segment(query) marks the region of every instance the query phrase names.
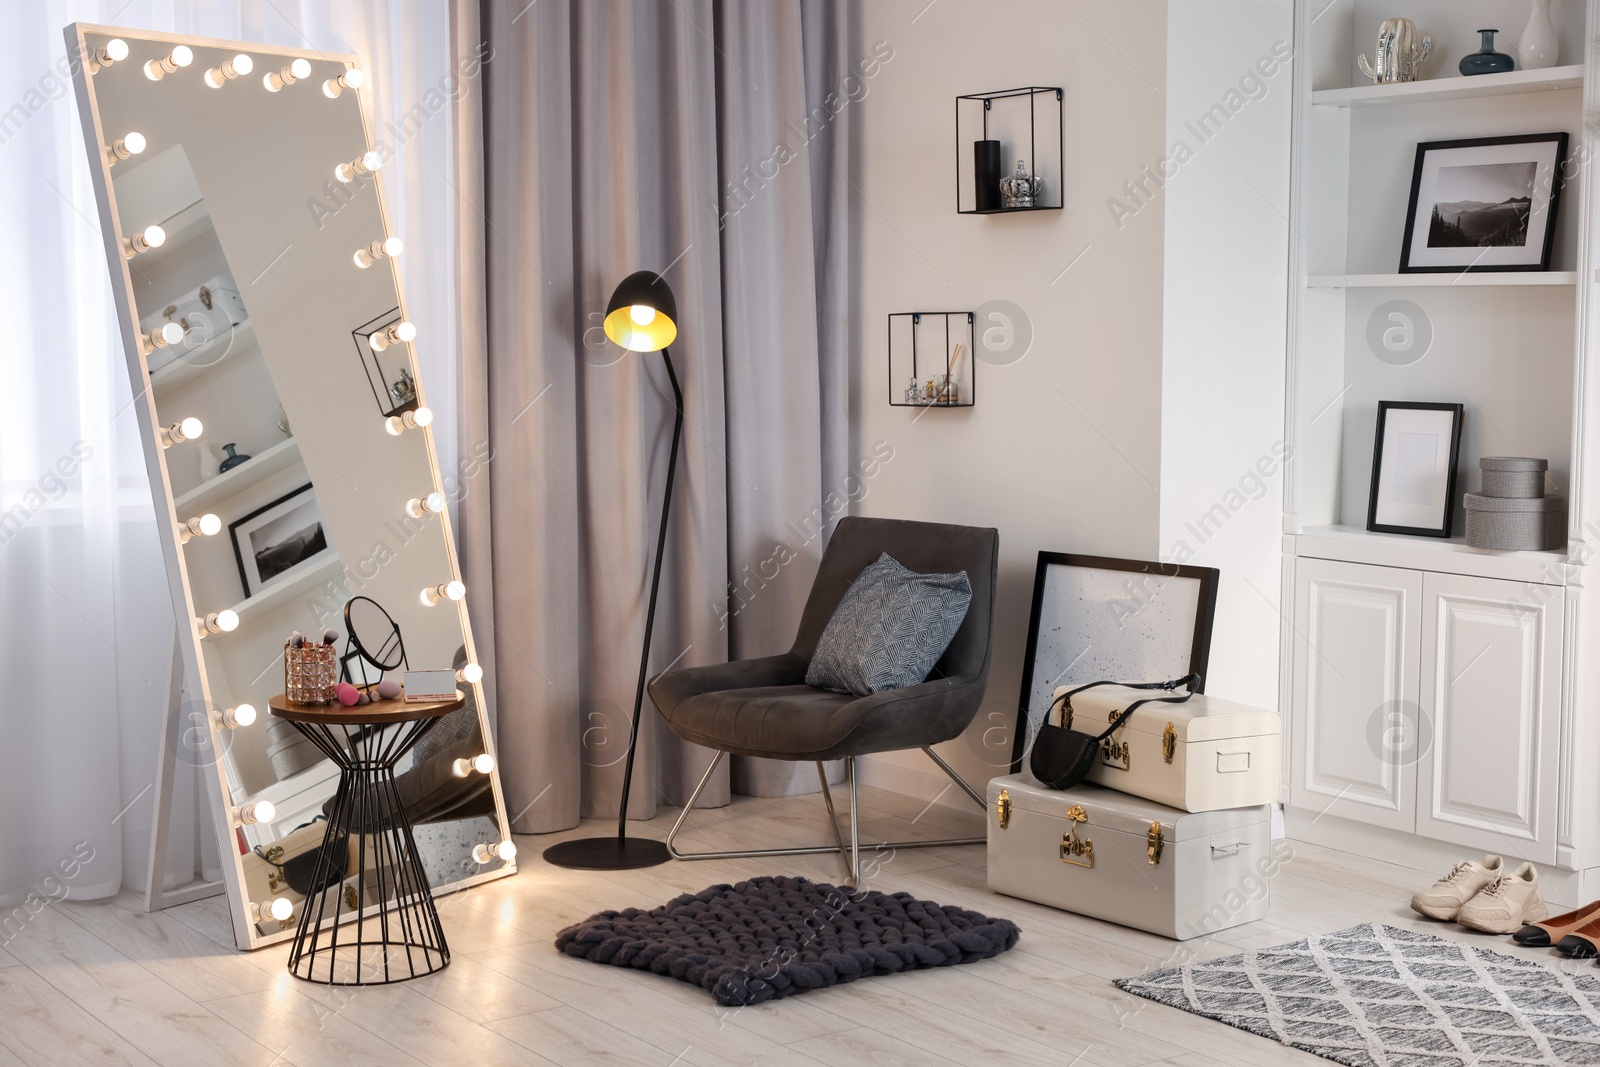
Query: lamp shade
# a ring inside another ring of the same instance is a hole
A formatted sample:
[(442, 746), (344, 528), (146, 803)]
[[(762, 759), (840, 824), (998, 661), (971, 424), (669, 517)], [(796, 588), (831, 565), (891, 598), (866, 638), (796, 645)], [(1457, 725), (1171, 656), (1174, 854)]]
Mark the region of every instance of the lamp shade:
[(668, 284), (656, 272), (638, 271), (626, 277), (616, 288), (608, 305), (604, 321), (604, 330), (608, 338), (624, 348), (636, 352), (658, 351), (670, 345), (677, 335), (677, 313), (675, 300)]

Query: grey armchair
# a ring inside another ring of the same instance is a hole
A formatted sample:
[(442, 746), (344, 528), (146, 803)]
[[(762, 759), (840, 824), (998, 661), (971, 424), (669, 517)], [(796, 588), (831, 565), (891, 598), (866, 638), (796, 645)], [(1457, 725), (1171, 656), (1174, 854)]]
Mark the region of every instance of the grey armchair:
[[(932, 746), (959, 736), (976, 716), (984, 694), (989, 669), (998, 537), (997, 530), (899, 520), (847, 517), (840, 521), (824, 553), (791, 650), (777, 656), (665, 672), (650, 682), (649, 693), (674, 734), (717, 752), (666, 840), (675, 859), (696, 859), (840, 853), (852, 884), (860, 881), (860, 846), (855, 759), (873, 753), (920, 748), (982, 809), (985, 798), (933, 751)], [(856, 576), (885, 551), (915, 572), (967, 572), (973, 596), (965, 620), (927, 680), (919, 684), (859, 698), (806, 686), (804, 678), (821, 633)], [(675, 840), (722, 759), (727, 753), (816, 763), (836, 845), (691, 853), (676, 848)], [(843, 839), (823, 763), (843, 757), (850, 794), (850, 842)], [(982, 843), (984, 838), (884, 843), (895, 848)]]

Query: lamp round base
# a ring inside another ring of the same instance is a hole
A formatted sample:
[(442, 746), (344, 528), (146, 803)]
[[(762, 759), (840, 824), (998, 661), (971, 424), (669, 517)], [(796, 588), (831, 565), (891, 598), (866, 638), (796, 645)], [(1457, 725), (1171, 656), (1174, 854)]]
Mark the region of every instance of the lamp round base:
[(543, 858), (551, 864), (565, 868), (595, 870), (623, 870), (643, 868), (666, 863), (671, 857), (664, 842), (650, 839), (602, 837), (571, 840), (554, 845), (544, 851)]

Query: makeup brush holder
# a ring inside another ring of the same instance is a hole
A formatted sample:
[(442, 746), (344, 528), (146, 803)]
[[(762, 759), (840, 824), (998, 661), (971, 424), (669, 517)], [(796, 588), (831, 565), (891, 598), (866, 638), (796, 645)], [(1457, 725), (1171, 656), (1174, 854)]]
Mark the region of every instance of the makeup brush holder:
[(335, 689), (338, 679), (338, 663), (334, 644), (307, 644), (297, 648), (286, 641), (284, 649), (285, 694), (289, 701), (309, 705), (329, 705), (335, 701)]

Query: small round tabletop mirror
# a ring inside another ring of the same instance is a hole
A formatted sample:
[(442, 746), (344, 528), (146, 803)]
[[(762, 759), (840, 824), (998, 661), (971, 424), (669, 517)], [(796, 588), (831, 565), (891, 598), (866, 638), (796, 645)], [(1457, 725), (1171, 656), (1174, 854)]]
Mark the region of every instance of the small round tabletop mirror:
[[(353, 675), (356, 668), (360, 669), (362, 677), (358, 679), (352, 676), (347, 679), (356, 684), (371, 684), (382, 679), (384, 672), (396, 670), (408, 665), (402, 636), (397, 624), (384, 608), (371, 598), (358, 595), (346, 603), (343, 613), (350, 647), (357, 655), (355, 663), (348, 654), (345, 658), (346, 674)], [(367, 665), (376, 670), (376, 677), (367, 677)]]

